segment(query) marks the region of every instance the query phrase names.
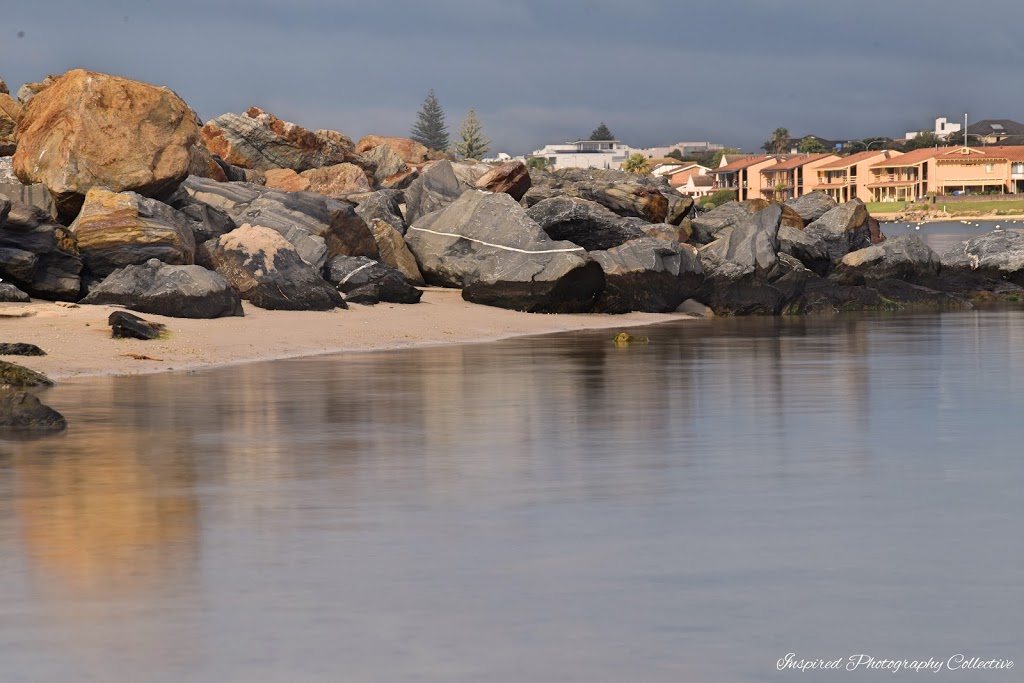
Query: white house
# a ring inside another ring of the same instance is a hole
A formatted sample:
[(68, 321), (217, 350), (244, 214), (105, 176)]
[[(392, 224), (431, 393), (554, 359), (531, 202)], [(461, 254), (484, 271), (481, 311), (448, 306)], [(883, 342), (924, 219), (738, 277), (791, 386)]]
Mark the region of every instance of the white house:
[(634, 150), (616, 140), (602, 141), (584, 140), (562, 144), (548, 145), (529, 154), (528, 158), (540, 157), (547, 161), (549, 170), (559, 170), (565, 168), (598, 168), (618, 170)]
[[(939, 139), (945, 140), (950, 134), (961, 131), (962, 125), (958, 123), (950, 123), (946, 117), (936, 118), (934, 133)], [(909, 140), (916, 138), (921, 132), (906, 132), (905, 139)]]

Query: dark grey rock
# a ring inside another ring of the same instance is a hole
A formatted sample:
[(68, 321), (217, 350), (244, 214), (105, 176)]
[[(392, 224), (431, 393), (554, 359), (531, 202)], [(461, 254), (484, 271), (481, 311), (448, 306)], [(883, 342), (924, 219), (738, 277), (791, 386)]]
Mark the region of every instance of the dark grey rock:
[(0, 428), (5, 430), (26, 431), (59, 431), (67, 428), (66, 419), (59, 413), (41, 402), (35, 395), (27, 392), (20, 391), (9, 393), (0, 394)]
[(0, 360), (0, 388), (11, 387), (19, 388), (24, 387), (43, 387), (52, 386), (54, 383), (43, 374), (16, 364)]
[(644, 236), (604, 251), (593, 251), (588, 255), (601, 266), (605, 276), (606, 285), (595, 306), (595, 312), (622, 313), (631, 311), (654, 312), (672, 312), (685, 300), (696, 294), (703, 280), (703, 272), (700, 259), (692, 247)]
[(708, 244), (719, 238), (720, 234), (727, 229), (747, 220), (751, 214), (746, 207), (738, 202), (730, 201), (691, 219), (691, 223), (693, 231), (693, 240), (699, 244)]
[(366, 225), (372, 225), (373, 220), (383, 220), (397, 230), (403, 237), (407, 230), (408, 226), (402, 215), (400, 204), (401, 192), (381, 190), (363, 196), (355, 208), (355, 213), (363, 220)]
[(66, 228), (58, 224), (43, 209), (18, 202), (12, 202), (6, 220), (0, 223), (0, 278), (16, 286), (31, 296), (49, 300), (74, 301), (78, 299), (81, 288), (82, 260), (79, 255), (75, 236)]
[(112, 329), (112, 338), (131, 338), (143, 340), (150, 340), (158, 338), (166, 329), (163, 324), (145, 320), (125, 311), (114, 311), (108, 318), (108, 324)]
[(837, 265), (847, 253), (871, 246), (870, 233), (868, 225), (868, 214), (865, 206), (861, 200), (854, 199), (825, 213), (822, 217), (806, 226), (805, 231), (811, 238), (818, 237), (824, 241), (830, 261)]
[(941, 267), (939, 257), (931, 248), (915, 235), (903, 235), (866, 248), (851, 252), (845, 255), (832, 276), (838, 282), (855, 285), (878, 280), (896, 279), (912, 282), (922, 281), (937, 276)]
[(803, 230), (785, 225), (780, 225), (778, 234), (781, 252), (788, 254), (798, 259), (808, 268), (819, 275), (825, 275), (831, 267), (831, 262), (825, 242), (819, 235), (808, 234)]
[(45, 211), (53, 220), (57, 220), (57, 208), (52, 195), (46, 185), (40, 184), (23, 185), (19, 182), (11, 183), (0, 181), (0, 195), (7, 195), (11, 200), (37, 207)]
[(462, 287), (464, 299), (474, 302), (532, 312), (586, 312), (591, 310), (606, 281), (601, 266), (588, 259), (583, 248), (570, 242), (551, 240), (547, 235), (510, 196), (473, 190), (465, 193), (446, 209), (429, 214), (411, 226), (406, 235), (407, 244), (413, 252), (428, 283), (451, 287)]
[(197, 199), (180, 187), (171, 198), (167, 201), (168, 205), (179, 211), (190, 222), (191, 228), (197, 244), (213, 239), (234, 230), (237, 226), (229, 215), (224, 211)]
[(456, 176), (452, 163), (446, 160), (441, 160), (424, 169), (405, 191), (407, 223), (412, 224), (428, 214), (445, 208), (450, 205), (466, 191), (472, 189), (470, 185), (462, 181)]
[(405, 304), (419, 303), (422, 294), (406, 278), (401, 272), (394, 268), (365, 257), (351, 257), (339, 256), (331, 259), (325, 267), (325, 279), (344, 293), (347, 302), (370, 305), (381, 302)]
[(34, 344), (24, 343), (0, 343), (0, 355), (36, 356), (42, 356), (47, 355), (44, 351)]
[(643, 230), (598, 203), (573, 197), (556, 197), (539, 202), (527, 210), (527, 215), (539, 225), (551, 239), (571, 241), (589, 251), (607, 250), (623, 244), (628, 241), (642, 238), (646, 236)]
[(222, 276), (198, 265), (174, 266), (153, 259), (139, 266), (128, 266), (113, 273), (92, 288), (81, 304), (118, 305), (140, 312), (174, 317), (207, 319), (243, 315), (239, 295)]
[[(26, 303), (30, 301), (28, 294), (19, 289), (15, 285), (8, 283), (0, 282), (0, 303)], [(0, 253), (0, 263), (3, 262), (4, 255)]]
[(813, 191), (797, 198), (788, 200), (784, 203), (793, 209), (807, 225), (821, 218), (827, 213), (838, 206), (837, 202), (824, 191)]
[(941, 257), (941, 264), (944, 270), (975, 274), (990, 278), (1006, 280), (1015, 284), (1024, 286), (1024, 233), (1010, 230), (997, 230), (966, 241), (944, 253)]
[(190, 176), (181, 186), (183, 190), (197, 200), (222, 211), (238, 226), (248, 225), (275, 230), (291, 243), (304, 261), (319, 271), (331, 256), (339, 255), (379, 257), (379, 251), (371, 229), (356, 212), (356, 204), (347, 201), (330, 198), (314, 192), (287, 192), (245, 183), (220, 183)]
[(321, 277), (318, 270), (302, 259), (294, 247), (278, 232), (269, 228), (244, 225), (234, 231), (204, 244), (204, 249), (214, 269), (229, 282), (242, 298), (261, 308), (283, 310), (327, 310), (347, 307), (339, 292)]

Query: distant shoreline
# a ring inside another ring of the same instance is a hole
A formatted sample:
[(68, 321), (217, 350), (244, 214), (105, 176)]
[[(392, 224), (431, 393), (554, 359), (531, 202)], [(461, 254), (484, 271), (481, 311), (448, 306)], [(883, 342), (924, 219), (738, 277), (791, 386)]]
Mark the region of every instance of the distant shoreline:
[[(968, 215), (964, 214), (951, 216), (930, 216), (923, 218), (916, 217), (912, 218), (907, 217), (908, 212), (901, 212), (883, 213), (875, 212), (870, 215), (881, 222), (925, 223), (946, 222), (975, 221), (995, 222), (1004, 221), (1024, 221), (1024, 214), (997, 215), (991, 214)], [(895, 220), (901, 217), (906, 217), (902, 220)]]

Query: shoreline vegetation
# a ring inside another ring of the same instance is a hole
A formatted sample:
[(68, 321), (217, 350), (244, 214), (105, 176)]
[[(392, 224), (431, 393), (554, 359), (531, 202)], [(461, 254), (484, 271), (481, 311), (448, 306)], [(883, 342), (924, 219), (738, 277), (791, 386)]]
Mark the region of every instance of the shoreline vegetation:
[[(339, 354), (487, 342), (516, 337), (579, 331), (616, 330), (695, 318), (684, 313), (572, 314), (532, 314), (464, 302), (458, 289), (426, 288), (420, 303), (414, 306), (382, 304), (330, 311), (274, 311), (246, 305), (245, 317), (227, 317), (214, 320), (145, 316), (167, 326), (167, 335), (155, 340), (112, 339), (106, 318), (121, 308), (109, 306), (52, 303), (0, 304), (0, 321), (6, 336), (41, 347), (48, 355), (21, 360), (9, 355), (4, 359), (28, 365), (52, 379), (62, 381), (95, 376), (119, 376), (190, 371), (255, 362)], [(614, 333), (608, 332), (609, 344), (613, 344)]]

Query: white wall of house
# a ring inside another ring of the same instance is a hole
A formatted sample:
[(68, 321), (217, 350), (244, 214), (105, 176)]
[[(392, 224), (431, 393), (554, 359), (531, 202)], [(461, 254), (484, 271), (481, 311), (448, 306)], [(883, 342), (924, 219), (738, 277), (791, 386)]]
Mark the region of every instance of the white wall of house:
[[(950, 122), (946, 117), (940, 117), (935, 120), (935, 127), (933, 132), (939, 139), (946, 139), (950, 134), (961, 131), (962, 124)], [(908, 140), (916, 138), (921, 132), (916, 131), (912, 132), (907, 132), (905, 138)]]
[(569, 143), (548, 145), (531, 153), (528, 157), (541, 157), (547, 159), (550, 170), (559, 170), (565, 168), (596, 168), (618, 170), (630, 155), (637, 151), (617, 141), (578, 141)]

